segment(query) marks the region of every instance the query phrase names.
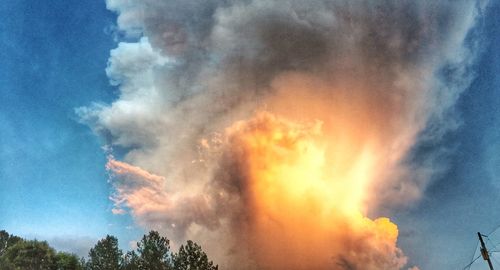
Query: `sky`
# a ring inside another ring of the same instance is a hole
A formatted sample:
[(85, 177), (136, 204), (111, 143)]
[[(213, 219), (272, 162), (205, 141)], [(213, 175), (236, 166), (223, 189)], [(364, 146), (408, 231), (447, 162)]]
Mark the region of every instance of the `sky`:
[[(125, 90), (114, 82), (114, 73), (128, 75), (123, 67), (109, 64), (110, 51), (118, 47), (120, 41), (143, 42), (137, 37), (131, 37), (117, 31), (118, 14), (107, 9), (105, 1), (55, 1), (4, 0), (0, 5), (0, 125), (0, 229), (25, 237), (47, 240), (58, 249), (66, 250), (83, 255), (99, 239), (108, 233), (117, 236), (123, 249), (129, 249), (129, 242), (138, 239), (154, 222), (142, 218), (137, 212), (123, 215), (112, 214), (120, 207), (110, 198), (116, 190), (105, 165), (110, 162), (103, 147), (109, 140), (98, 132), (103, 127), (120, 138), (123, 126), (90, 123), (80, 108), (91, 108), (100, 118), (104, 114), (96, 108), (124, 98)], [(478, 231), (489, 234), (500, 226), (500, 214), (496, 207), (500, 202), (500, 115), (500, 19), (500, 1), (495, 0), (490, 2), (465, 42), (469, 44), (478, 43), (474, 50), (476, 56), (468, 71), (473, 75), (471, 83), (459, 96), (448, 112), (458, 125), (444, 134), (439, 140), (419, 141), (411, 148), (412, 159), (423, 162), (427, 153), (442, 151), (438, 162), (442, 164), (440, 172), (432, 174), (420, 197), (410, 204), (394, 206), (389, 216), (399, 229), (398, 245), (409, 259), (409, 266), (417, 265), (421, 269), (459, 269), (469, 263), (476, 251)], [(145, 160), (129, 154), (135, 149), (148, 146), (137, 146), (135, 140), (149, 134), (133, 134), (120, 139), (131, 140), (129, 144), (117, 142), (113, 154), (118, 158), (136, 162), (138, 166), (147, 167)], [(493, 234), (488, 245), (500, 243), (500, 237)], [(479, 259), (472, 269), (480, 269), (482, 263)], [(417, 136), (425, 136), (425, 127)], [(118, 194), (126, 199), (128, 194)], [(158, 42), (151, 38), (151, 44)]]
[(0, 204), (0, 227), (14, 234), (47, 239), (62, 237), (75, 238), (87, 247), (107, 233), (117, 235), (126, 240), (129, 230), (124, 228), (130, 225), (128, 220), (114, 217), (110, 212), (109, 193), (105, 168), (105, 157), (98, 140), (88, 128), (78, 122), (73, 109), (96, 100), (109, 101), (115, 96), (104, 71), (110, 50), (116, 45), (109, 31), (116, 19), (113, 13), (106, 10), (105, 4), (99, 1), (3, 1), (0, 10), (3, 18), (1, 24), (1, 105)]

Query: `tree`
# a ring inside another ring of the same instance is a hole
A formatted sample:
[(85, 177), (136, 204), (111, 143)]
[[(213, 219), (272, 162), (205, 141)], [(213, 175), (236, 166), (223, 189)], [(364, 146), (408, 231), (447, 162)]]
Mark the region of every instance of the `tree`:
[(79, 259), (76, 255), (64, 252), (57, 252), (49, 246), (47, 242), (34, 240), (28, 241), (9, 234), (5, 231), (0, 231), (0, 270), (218, 270), (218, 266), (209, 261), (207, 256), (200, 246), (192, 241), (187, 241), (186, 245), (181, 246), (177, 254), (170, 253), (170, 241), (155, 231), (151, 231), (142, 237), (141, 241), (137, 244), (137, 251), (131, 251), (122, 256), (122, 252), (118, 246), (118, 241), (116, 237), (108, 235), (103, 239), (99, 240), (95, 246), (90, 249), (88, 259), (83, 258)]
[(14, 266), (8, 259), (5, 255), (8, 248), (23, 240), (21, 238), (13, 235), (11, 235), (4, 230), (0, 230), (0, 269), (5, 270), (9, 270), (14, 269)]
[(122, 255), (122, 251), (118, 247), (118, 242), (117, 238), (113, 236), (107, 235), (106, 238), (100, 240), (89, 252), (89, 257), (86, 266), (88, 270), (119, 270), (121, 266)]
[(19, 241), (15, 244), (7, 248), (3, 256), (5, 259), (5, 269), (9, 269), (12, 267), (17, 270), (51, 270), (55, 268), (55, 250), (50, 247), (46, 242), (42, 242), (35, 240), (30, 241)]
[(9, 237), (10, 239), (10, 235), (4, 230), (3, 230), (1, 231), (0, 232), (0, 256), (2, 255), (7, 248)]
[(5, 258), (1, 257), (0, 258), (0, 269), (5, 270), (15, 270), (13, 265), (8, 261)]
[(188, 239), (186, 246), (181, 245), (178, 253), (173, 256), (173, 264), (175, 270), (217, 270), (218, 266), (213, 264), (213, 262), (208, 260), (208, 258), (206, 254), (199, 245)]
[(80, 260), (79, 259), (76, 255), (64, 252), (58, 252), (55, 257), (55, 261), (56, 269), (59, 270), (82, 270), (84, 266), (80, 264)]
[(0, 233), (0, 256), (2, 256), (8, 247), (12, 246), (18, 242), (22, 240), (23, 239), (17, 236), (11, 235), (4, 230), (1, 230)]
[(169, 241), (167, 238), (160, 236), (158, 232), (154, 231), (150, 231), (148, 235), (144, 235), (142, 239), (138, 244), (137, 250), (139, 255), (138, 264), (138, 269), (143, 270), (168, 270), (172, 269), (170, 257), (170, 250)]
[(82, 269), (84, 270), (88, 270), (87, 265), (87, 263), (84, 257), (81, 257), (79, 261), (79, 263)]
[(123, 261), (122, 270), (135, 270), (139, 269), (139, 258), (137, 254), (133, 251), (128, 251), (124, 257)]

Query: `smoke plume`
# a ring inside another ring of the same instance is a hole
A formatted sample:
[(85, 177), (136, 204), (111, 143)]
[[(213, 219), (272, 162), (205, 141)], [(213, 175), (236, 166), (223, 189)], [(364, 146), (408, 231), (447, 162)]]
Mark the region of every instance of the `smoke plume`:
[(115, 205), (114, 213), (130, 212), (138, 223), (145, 227), (160, 230), (178, 242), (189, 238), (201, 243), (224, 269), (404, 269), (407, 259), (397, 245), (398, 228), (387, 218), (369, 218), (385, 210), (410, 204), (418, 200), (439, 165), (433, 163), (409, 164), (407, 157), (418, 142), (436, 140), (456, 124), (448, 118), (455, 102), (471, 80), (470, 68), (475, 56), (464, 43), (485, 1), (451, 1), (243, 0), (145, 0), (139, 1), (107, 0), (107, 7), (118, 14), (118, 25), (123, 41), (112, 51), (106, 71), (111, 83), (119, 88), (119, 98), (111, 104), (97, 104), (76, 110), (82, 120), (105, 139), (106, 145), (123, 156), (120, 162), (110, 155), (108, 165), (114, 190), (111, 197)]

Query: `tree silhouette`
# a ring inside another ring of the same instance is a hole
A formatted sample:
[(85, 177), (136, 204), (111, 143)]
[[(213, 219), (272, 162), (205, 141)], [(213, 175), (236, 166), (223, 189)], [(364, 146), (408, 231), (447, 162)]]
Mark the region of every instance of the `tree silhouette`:
[(200, 246), (188, 239), (186, 246), (181, 245), (178, 253), (173, 256), (173, 262), (175, 270), (217, 270), (218, 266), (213, 264), (213, 262), (208, 260), (206, 253), (202, 250)]
[(100, 240), (89, 252), (88, 260), (86, 264), (86, 269), (91, 270), (120, 270), (121, 266), (122, 256), (122, 251), (118, 247), (118, 242), (117, 238), (113, 236), (107, 235), (106, 238)]
[(2, 256), (5, 251), (8, 247), (13, 245), (22, 240), (21, 238), (13, 235), (11, 235), (4, 230), (1, 230), (0, 233), (0, 256)]
[(58, 252), (55, 257), (55, 269), (58, 270), (81, 270), (84, 268), (80, 264), (79, 258), (76, 255), (64, 252)]
[(55, 250), (48, 245), (47, 242), (42, 242), (35, 240), (29, 241), (19, 241), (15, 244), (7, 248), (3, 256), (5, 261), (2, 269), (31, 270), (51, 270), (55, 268)]
[(169, 240), (167, 238), (160, 236), (157, 231), (150, 231), (148, 235), (144, 235), (142, 239), (138, 244), (137, 251), (139, 255), (138, 262), (138, 269), (143, 270), (168, 270), (172, 269), (171, 261)]
[(124, 257), (123, 261), (122, 270), (135, 270), (139, 269), (139, 257), (136, 252), (132, 251), (128, 251)]
[(137, 251), (129, 251), (124, 256), (118, 245), (118, 241), (116, 237), (108, 235), (103, 239), (99, 240), (95, 246), (89, 250), (87, 261), (85, 258), (78, 259), (76, 255), (64, 252), (56, 252), (47, 242), (34, 240), (28, 241), (14, 235), (10, 235), (5, 231), (0, 231), (0, 270), (218, 270), (218, 266), (208, 259), (206, 254), (199, 245), (189, 240), (185, 245), (181, 245), (178, 253), (174, 254), (170, 251), (170, 242), (167, 238), (162, 236), (156, 231), (151, 231), (140, 240), (137, 245)]
[(4, 256), (8, 248), (12, 246), (18, 242), (22, 240), (22, 239), (16, 236), (11, 235), (4, 230), (0, 230), (0, 269), (2, 269), (9, 270), (14, 268), (14, 267), (11, 263), (6, 256)]

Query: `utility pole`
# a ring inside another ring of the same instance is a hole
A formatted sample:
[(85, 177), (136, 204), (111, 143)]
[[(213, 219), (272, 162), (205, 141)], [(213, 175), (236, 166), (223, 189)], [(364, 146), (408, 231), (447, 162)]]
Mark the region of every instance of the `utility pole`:
[(480, 232), (477, 233), (478, 235), (481, 246), (480, 251), (483, 258), (488, 263), (490, 270), (494, 270), (494, 269), (491, 262), (488, 251), (483, 240), (482, 236)]

